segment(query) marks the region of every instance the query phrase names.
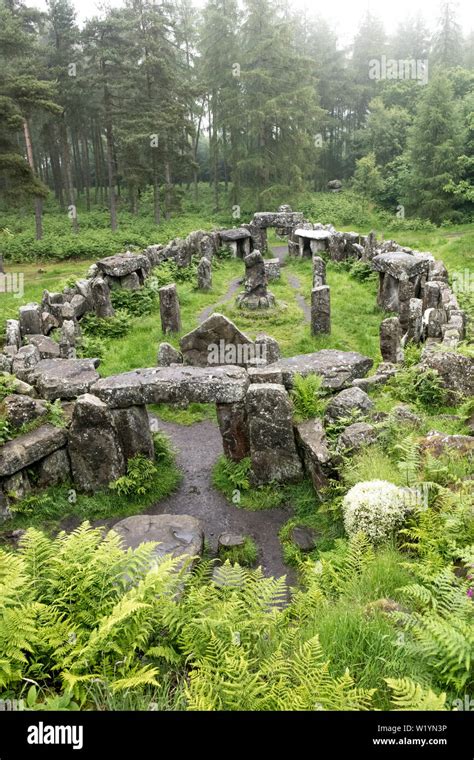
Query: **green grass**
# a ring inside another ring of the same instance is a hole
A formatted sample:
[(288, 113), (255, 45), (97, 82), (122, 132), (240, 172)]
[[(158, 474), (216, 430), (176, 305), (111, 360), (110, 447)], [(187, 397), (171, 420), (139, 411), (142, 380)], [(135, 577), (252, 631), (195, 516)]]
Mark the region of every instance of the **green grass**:
[(228, 561), (244, 566), (252, 567), (256, 565), (258, 557), (258, 549), (254, 540), (250, 537), (246, 536), (243, 544), (231, 547), (220, 547), (219, 552), (219, 557), (223, 562)]
[(154, 414), (163, 421), (188, 426), (207, 420), (216, 422), (216, 407), (212, 404), (204, 404), (192, 402), (187, 407), (181, 408), (175, 405), (161, 404), (153, 404), (148, 406), (149, 411)]

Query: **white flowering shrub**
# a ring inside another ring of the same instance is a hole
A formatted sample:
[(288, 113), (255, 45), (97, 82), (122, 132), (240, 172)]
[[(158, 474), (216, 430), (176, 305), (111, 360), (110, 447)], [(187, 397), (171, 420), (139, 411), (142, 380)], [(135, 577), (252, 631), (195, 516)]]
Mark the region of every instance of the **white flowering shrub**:
[(395, 529), (399, 527), (403, 521), (408, 510), (406, 491), (387, 481), (379, 480), (361, 482), (352, 487), (343, 499), (343, 516), (345, 529), (349, 537), (362, 531), (373, 544), (381, 543), (389, 538)]

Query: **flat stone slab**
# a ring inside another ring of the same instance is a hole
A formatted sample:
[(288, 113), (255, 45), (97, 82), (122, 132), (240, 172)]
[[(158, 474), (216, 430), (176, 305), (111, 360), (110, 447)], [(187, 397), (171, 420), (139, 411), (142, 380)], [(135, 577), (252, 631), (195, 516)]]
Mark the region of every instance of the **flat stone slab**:
[(304, 223), (304, 214), (301, 212), (259, 212), (254, 214), (252, 221), (253, 224), (261, 228), (273, 227), (282, 228), (292, 227)]
[(297, 228), (294, 234), (300, 237), (316, 240), (328, 240), (332, 237), (332, 233), (327, 230), (313, 230), (309, 229)]
[(357, 377), (364, 377), (373, 365), (372, 359), (356, 352), (348, 352), (331, 349), (325, 349), (314, 353), (299, 355), (293, 357), (282, 359), (272, 364), (272, 369), (281, 371), (284, 385), (288, 388), (292, 387), (294, 374), (300, 374), (304, 376), (311, 374), (319, 374), (323, 379), (323, 387), (336, 390), (340, 389), (348, 385)]
[(118, 522), (111, 528), (123, 539), (124, 547), (134, 549), (144, 542), (160, 542), (152, 555), (158, 559), (169, 553), (175, 558), (180, 557), (184, 558), (200, 556), (203, 550), (204, 534), (200, 521), (194, 517), (186, 515), (161, 514), (163, 515), (144, 515), (132, 516)]
[(219, 235), (222, 241), (234, 241), (242, 239), (250, 238), (251, 236), (250, 232), (244, 228), (233, 228), (231, 229), (223, 230), (219, 230)]
[(249, 378), (245, 369), (232, 365), (209, 367), (196, 367), (180, 365), (174, 365), (167, 367), (159, 367), (137, 370), (101, 379), (92, 386), (90, 391), (112, 407), (118, 408), (138, 404), (188, 402), (229, 404), (239, 402), (244, 398), (249, 384)]
[(47, 400), (62, 399), (71, 399), (88, 392), (91, 385), (100, 378), (92, 359), (64, 359), (56, 358), (42, 360), (37, 363), (31, 375), (31, 384), (35, 385), (40, 397)]
[(103, 258), (97, 262), (97, 265), (102, 272), (113, 277), (122, 277), (135, 272), (140, 269), (149, 269), (149, 258), (143, 254), (124, 253)]
[(67, 435), (66, 430), (47, 424), (5, 443), (0, 450), (0, 477), (9, 476), (23, 469), (44, 458), (67, 444)]
[(428, 273), (430, 262), (434, 260), (432, 254), (415, 253), (411, 254), (403, 252), (391, 252), (379, 254), (372, 259), (374, 270), (388, 274), (398, 280), (407, 278), (410, 279), (419, 275)]

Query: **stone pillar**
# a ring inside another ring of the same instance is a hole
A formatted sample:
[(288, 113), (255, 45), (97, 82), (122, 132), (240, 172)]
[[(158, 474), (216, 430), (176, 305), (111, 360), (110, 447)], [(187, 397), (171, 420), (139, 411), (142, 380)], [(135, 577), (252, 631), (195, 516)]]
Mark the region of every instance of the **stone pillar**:
[(410, 312), (410, 300), (415, 297), (416, 294), (414, 282), (408, 279), (404, 279), (399, 281), (398, 291), (399, 305), (398, 307), (400, 324), (404, 334), (408, 329)]
[(39, 304), (35, 303), (30, 303), (19, 307), (19, 324), (22, 337), (29, 334), (42, 334), (42, 329), (41, 308)]
[(197, 277), (198, 289), (203, 290), (210, 290), (212, 287), (212, 277), (211, 262), (207, 258), (203, 256), (200, 260), (198, 265), (197, 272)]
[(407, 333), (407, 338), (415, 343), (419, 343), (421, 341), (423, 332), (422, 320), (423, 314), (422, 300), (417, 298), (411, 298), (409, 304), (409, 321)]
[(116, 426), (123, 455), (126, 461), (136, 455), (141, 454), (152, 460), (154, 459), (154, 448), (146, 406), (136, 405), (125, 408), (112, 410), (112, 415)]
[(180, 331), (181, 327), (180, 309), (176, 285), (175, 283), (159, 288), (160, 311), (162, 330), (164, 334), (171, 333), (176, 333)]
[(401, 344), (402, 332), (399, 317), (393, 317), (383, 320), (380, 326), (380, 349), (383, 360), (392, 363), (398, 363), (402, 361), (404, 356)]
[(91, 296), (92, 298), (94, 311), (96, 316), (104, 318), (113, 317), (115, 313), (110, 298), (110, 289), (104, 278), (100, 277), (97, 277), (92, 280), (91, 287)]
[(326, 285), (326, 265), (324, 259), (318, 256), (313, 256), (312, 260), (313, 274), (313, 288), (321, 286)]
[(237, 462), (250, 455), (248, 426), (245, 405), (242, 403), (234, 403), (232, 404), (216, 404), (217, 416), (220, 431), (222, 437), (224, 453), (230, 459)]
[(272, 293), (267, 290), (267, 277), (264, 260), (260, 251), (255, 250), (244, 258), (245, 268), (245, 291), (239, 294), (237, 299), (237, 303), (241, 308), (256, 309), (268, 308), (274, 305), (275, 299)]
[(322, 333), (330, 334), (331, 330), (330, 292), (329, 286), (325, 285), (312, 288), (311, 305), (311, 331), (314, 336)]
[(252, 477), (255, 484), (294, 481), (302, 478), (302, 464), (297, 452), (294, 435), (291, 403), (284, 386), (270, 383), (252, 384), (248, 390), (245, 403), (249, 430), (250, 452), (252, 467)]
[(112, 412), (103, 401), (91, 394), (85, 394), (77, 398), (69, 431), (69, 444), (68, 449), (70, 457), (73, 482), (82, 491), (93, 492), (98, 489), (107, 487), (109, 483), (115, 480), (124, 474), (126, 470), (126, 464), (123, 454), (119, 435)]
[(423, 309), (425, 310), (431, 308), (437, 309), (440, 305), (441, 301), (441, 291), (440, 286), (437, 282), (427, 281), (424, 286), (423, 291)]

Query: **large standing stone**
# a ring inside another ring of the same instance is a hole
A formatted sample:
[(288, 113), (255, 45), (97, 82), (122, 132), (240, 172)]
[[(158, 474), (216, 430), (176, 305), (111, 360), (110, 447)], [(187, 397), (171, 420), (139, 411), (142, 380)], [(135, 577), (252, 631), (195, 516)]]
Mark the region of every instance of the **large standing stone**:
[(293, 428), (292, 415), (292, 407), (288, 395), (283, 386), (267, 383), (253, 384), (249, 387), (246, 398), (246, 407), (249, 426), (250, 447), (253, 478), (256, 484), (262, 483), (294, 481), (302, 478), (302, 465), (297, 453)]
[(246, 366), (255, 355), (255, 347), (253, 342), (249, 337), (239, 330), (231, 320), (219, 313), (213, 313), (195, 329), (183, 336), (180, 340), (180, 346), (185, 364), (204, 367), (208, 365), (229, 364)]
[(103, 277), (97, 277), (92, 280), (91, 287), (91, 295), (95, 314), (99, 317), (106, 318), (114, 316), (115, 313), (111, 302), (110, 293), (110, 289)]
[(154, 448), (146, 406), (140, 406), (136, 405), (121, 409), (114, 409), (112, 413), (117, 429), (121, 447), (125, 460), (127, 461), (140, 453), (152, 460), (154, 459)]
[(212, 287), (212, 273), (211, 264), (210, 260), (203, 256), (200, 260), (197, 270), (197, 277), (198, 289), (203, 290), (210, 290)]
[(37, 303), (30, 303), (20, 307), (19, 312), (19, 320), (21, 335), (24, 336), (28, 334), (42, 334), (41, 306)]
[(311, 300), (311, 331), (313, 335), (317, 335), (321, 333), (330, 334), (331, 329), (330, 287), (326, 285), (322, 285), (312, 289)]
[(275, 299), (272, 293), (267, 290), (267, 277), (264, 260), (260, 251), (255, 250), (244, 257), (245, 269), (245, 291), (239, 294), (237, 299), (237, 303), (241, 308), (256, 309), (265, 309), (274, 305)]
[(312, 260), (313, 274), (313, 288), (327, 285), (326, 284), (326, 265), (324, 259), (318, 256), (313, 256)]
[(159, 288), (160, 311), (162, 331), (164, 334), (173, 333), (178, 333), (181, 329), (180, 309), (176, 285), (175, 283)]
[(382, 321), (380, 327), (380, 350), (384, 361), (395, 363), (403, 361), (404, 355), (401, 344), (402, 332), (399, 317), (393, 317)]
[(331, 474), (331, 457), (328, 446), (323, 425), (321, 419), (314, 419), (301, 422), (295, 428), (297, 444), (300, 450), (304, 465), (305, 470), (312, 482), (314, 488), (317, 492), (329, 484), (328, 476)]
[(241, 403), (233, 404), (216, 404), (218, 423), (222, 438), (224, 453), (230, 459), (237, 462), (248, 456), (250, 452), (248, 426), (245, 404)]
[(73, 480), (76, 486), (82, 491), (91, 492), (104, 487), (124, 474), (126, 470), (126, 464), (122, 451), (121, 442), (114, 417), (111, 411), (103, 401), (90, 394), (84, 394), (77, 399), (69, 432), (69, 453)]

